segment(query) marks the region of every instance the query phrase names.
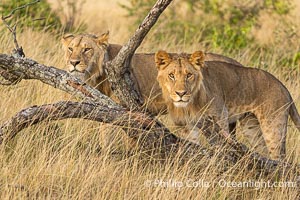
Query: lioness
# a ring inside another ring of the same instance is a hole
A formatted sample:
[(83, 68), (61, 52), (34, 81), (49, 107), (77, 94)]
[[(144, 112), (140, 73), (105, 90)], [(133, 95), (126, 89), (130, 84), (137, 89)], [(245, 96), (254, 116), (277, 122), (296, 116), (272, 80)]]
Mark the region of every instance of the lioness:
[(162, 90), (162, 94), (174, 123), (180, 125), (193, 126), (202, 115), (213, 117), (224, 131), (228, 132), (228, 124), (235, 121), (244, 116), (244, 113), (252, 113), (258, 121), (271, 158), (274, 159), (282, 159), (285, 155), (285, 146), (288, 116), (290, 115), (298, 130), (300, 130), (300, 117), (290, 94), (286, 88), (281, 82), (268, 72), (258, 69), (242, 67), (231, 63), (209, 61), (205, 61), (206, 57), (203, 52), (197, 51), (190, 55), (185, 54), (177, 55), (171, 55), (164, 51), (158, 51), (155, 55), (155, 60), (158, 71), (157, 79)]
[[(108, 44), (109, 34), (108, 32), (98, 36), (87, 34), (76, 35), (70, 34), (63, 35), (62, 41), (65, 51), (65, 58), (67, 67), (69, 72), (99, 90), (106, 95), (111, 97), (116, 100), (114, 96), (109, 83), (107, 79), (107, 75), (103, 67), (103, 63), (113, 59), (118, 53), (122, 46), (117, 44)], [(138, 86), (142, 95), (146, 101), (146, 106), (151, 112), (156, 114), (166, 108), (164, 101), (161, 94), (161, 90), (156, 80), (157, 72), (156, 65), (155, 67), (154, 53), (147, 54), (143, 53), (136, 53), (132, 58), (131, 65), (132, 73), (137, 81)], [(237, 61), (217, 54), (207, 53), (205, 58), (208, 60), (216, 60), (240, 65)]]

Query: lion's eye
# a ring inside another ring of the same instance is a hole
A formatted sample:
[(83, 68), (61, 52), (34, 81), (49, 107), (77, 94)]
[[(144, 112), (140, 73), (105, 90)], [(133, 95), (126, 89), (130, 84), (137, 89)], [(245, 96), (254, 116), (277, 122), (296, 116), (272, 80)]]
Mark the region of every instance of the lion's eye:
[(168, 75), (171, 80), (174, 80), (175, 78), (174, 74), (172, 73), (171, 73)]
[(85, 48), (84, 51), (84, 53), (86, 53), (90, 51), (92, 49), (90, 48)]
[(74, 49), (70, 47), (68, 48), (70, 52), (74, 51), (72, 50)]
[(193, 74), (189, 73), (186, 75), (187, 79), (189, 79), (193, 77)]

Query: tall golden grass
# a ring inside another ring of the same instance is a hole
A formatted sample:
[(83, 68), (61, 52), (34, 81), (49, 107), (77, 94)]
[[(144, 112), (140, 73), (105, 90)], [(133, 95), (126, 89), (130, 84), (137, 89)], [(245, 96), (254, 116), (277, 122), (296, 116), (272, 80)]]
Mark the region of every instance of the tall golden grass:
[[(0, 146), (0, 199), (7, 199), (295, 199), (299, 198), (299, 189), (290, 184), (279, 187), (268, 187), (264, 185), (268, 180), (256, 177), (253, 172), (246, 170), (247, 164), (238, 164), (219, 177), (218, 173), (221, 167), (217, 157), (196, 163), (192, 160), (182, 165), (177, 159), (169, 159), (164, 163), (145, 156), (142, 152), (127, 153), (126, 136), (122, 130), (111, 128), (107, 125), (76, 119), (70, 119), (56, 122), (40, 124), (22, 131), (18, 136), (8, 143)], [(22, 109), (33, 105), (39, 105), (72, 98), (63, 92), (34, 80), (26, 80), (14, 86), (0, 86), (1, 106), (0, 124)], [(88, 23), (88, 32), (101, 33), (109, 29), (111, 33), (111, 41), (117, 43), (124, 43), (131, 34), (127, 28), (130, 22), (125, 16), (124, 12), (118, 5), (118, 1), (103, 1), (89, 0), (85, 5), (82, 18)], [(217, 49), (209, 49), (210, 51), (224, 54), (234, 58), (245, 65), (261, 67), (272, 73), (286, 85), (296, 102), (298, 110), (300, 110), (300, 83), (299, 68), (292, 71), (287, 71), (278, 66), (275, 61), (285, 53), (284, 49), (297, 51), (298, 43), (291, 47), (289, 43), (283, 43), (272, 54), (260, 51), (260, 62), (256, 62), (251, 59), (256, 51), (252, 49), (246, 50), (237, 55), (231, 55), (226, 52), (221, 52)], [(23, 46), (26, 56), (44, 64), (64, 68), (63, 53), (59, 39), (50, 33), (38, 32), (26, 30), (18, 35), (19, 43)], [(289, 124), (287, 146), (287, 156), (289, 160), (299, 164), (300, 146), (300, 140), (299, 133), (291, 122)], [(189, 52), (201, 48), (201, 43), (194, 46), (180, 46), (181, 50), (169, 40), (164, 44), (153, 45), (146, 40), (140, 49), (144, 51), (155, 51), (159, 49), (163, 49), (176, 52), (182, 50)], [(0, 53), (10, 53), (13, 47), (11, 35), (6, 31), (0, 38)], [(248, 182), (244, 187), (231, 185), (224, 186), (225, 181), (229, 184)]]

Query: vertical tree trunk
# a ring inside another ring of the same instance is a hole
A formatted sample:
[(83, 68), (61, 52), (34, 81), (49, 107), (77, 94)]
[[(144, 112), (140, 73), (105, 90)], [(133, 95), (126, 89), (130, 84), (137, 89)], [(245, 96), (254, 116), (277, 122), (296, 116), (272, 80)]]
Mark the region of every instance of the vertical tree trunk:
[(108, 76), (110, 82), (115, 95), (120, 99), (122, 105), (125, 105), (126, 107), (134, 109), (139, 108), (143, 104), (143, 100), (136, 84), (136, 80), (134, 80), (134, 76), (131, 75), (130, 66), (131, 59), (134, 53), (141, 43), (147, 34), (158, 19), (160, 15), (165, 9), (173, 0), (158, 0), (150, 11), (149, 13), (135, 32), (133, 36), (129, 40), (121, 49), (115, 59), (111, 61), (106, 64), (106, 68)]

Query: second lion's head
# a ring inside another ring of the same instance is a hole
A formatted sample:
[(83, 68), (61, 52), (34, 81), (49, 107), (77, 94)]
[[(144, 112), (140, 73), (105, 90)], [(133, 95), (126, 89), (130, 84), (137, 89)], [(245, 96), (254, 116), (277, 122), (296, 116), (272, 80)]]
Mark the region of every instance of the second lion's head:
[(205, 56), (202, 51), (196, 51), (191, 55), (183, 54), (177, 55), (168, 53), (164, 51), (158, 51), (155, 55), (155, 60), (158, 71), (157, 79), (162, 90), (163, 96), (167, 104), (172, 104), (176, 107), (185, 107), (194, 101), (194, 97), (201, 88), (202, 78), (201, 69), (204, 65), (204, 60)]
[(67, 68), (70, 73), (83, 81), (88, 82), (93, 86), (98, 82), (95, 80), (104, 74), (103, 63), (108, 44), (108, 38), (109, 34), (108, 32), (98, 36), (87, 34), (76, 35), (70, 34), (63, 35), (62, 42), (65, 52), (65, 59)]

